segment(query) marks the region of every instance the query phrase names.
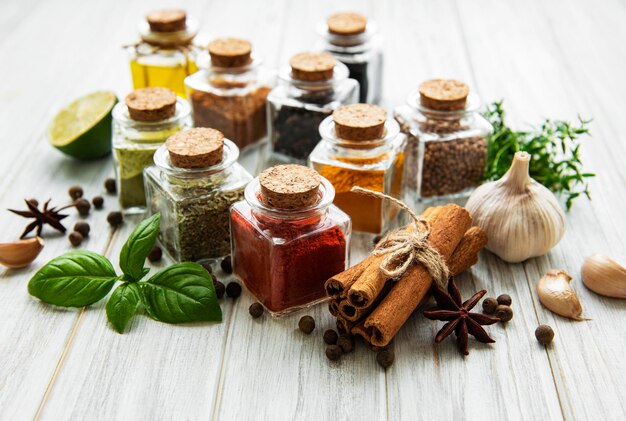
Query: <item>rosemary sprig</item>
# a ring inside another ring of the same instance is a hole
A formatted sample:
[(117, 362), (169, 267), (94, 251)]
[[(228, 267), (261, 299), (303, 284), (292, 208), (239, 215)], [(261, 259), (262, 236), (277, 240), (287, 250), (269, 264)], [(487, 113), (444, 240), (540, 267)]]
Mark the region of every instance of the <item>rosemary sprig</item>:
[(566, 209), (571, 209), (573, 200), (582, 195), (591, 199), (587, 180), (596, 174), (583, 171), (579, 153), (581, 136), (590, 134), (588, 125), (591, 121), (578, 117), (577, 125), (566, 121), (545, 119), (539, 128), (534, 128), (528, 131), (516, 131), (507, 126), (505, 120), (505, 112), (502, 106), (502, 101), (498, 101), (489, 105), (484, 115), (493, 126), (494, 132), (490, 139), (488, 151), (485, 181), (500, 179), (510, 167), (514, 154), (519, 151), (525, 151), (531, 155), (530, 170), (530, 176), (557, 194), (562, 194), (566, 199)]

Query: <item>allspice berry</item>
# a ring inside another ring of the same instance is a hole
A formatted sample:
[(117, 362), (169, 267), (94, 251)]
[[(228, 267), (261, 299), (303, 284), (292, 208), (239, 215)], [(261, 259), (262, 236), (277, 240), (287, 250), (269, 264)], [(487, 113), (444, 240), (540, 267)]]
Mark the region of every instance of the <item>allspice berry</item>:
[(354, 349), (354, 341), (351, 337), (346, 335), (341, 335), (337, 341), (337, 345), (340, 346), (344, 354), (346, 354), (351, 353)]
[(230, 282), (226, 287), (226, 293), (229, 297), (234, 299), (238, 298), (241, 294), (242, 290), (242, 288), (240, 284), (236, 282)]
[(342, 349), (337, 345), (329, 345), (326, 349), (326, 355), (329, 360), (334, 361), (335, 361), (339, 359), (343, 353)]
[(233, 271), (232, 264), (231, 256), (226, 256), (220, 263), (221, 269), (227, 274), (232, 274)]
[(308, 316), (303, 316), (299, 321), (298, 326), (301, 331), (306, 334), (310, 334), (315, 328), (315, 321), (312, 317), (307, 315)]
[(554, 336), (554, 332), (552, 328), (548, 325), (539, 325), (535, 331), (535, 336), (538, 341), (542, 344), (546, 345), (553, 341)]
[(258, 318), (262, 316), (264, 312), (264, 308), (263, 307), (260, 303), (256, 302), (256, 303), (251, 304), (249, 308), (249, 313), (254, 319)]
[(115, 194), (116, 192), (116, 183), (115, 179), (111, 178), (109, 178), (105, 180), (104, 185), (106, 191), (111, 194)]
[(90, 225), (86, 222), (82, 221), (78, 221), (74, 226), (74, 231), (79, 232), (83, 237), (87, 237), (89, 235), (90, 229)]
[(329, 329), (325, 331), (323, 335), (323, 339), (326, 344), (331, 345), (337, 344), (337, 342), (339, 337), (336, 331), (332, 329)]
[(115, 212), (110, 212), (107, 217), (107, 220), (109, 224), (113, 227), (117, 227), (122, 224), (123, 220), (123, 216), (121, 212), (117, 211), (113, 211)]
[(495, 311), (498, 305), (498, 303), (496, 299), (492, 297), (489, 297), (482, 301), (483, 312), (487, 314), (493, 314)]
[(77, 199), (82, 197), (84, 193), (82, 187), (78, 185), (75, 185), (70, 187), (68, 193), (72, 200), (77, 200)]
[(497, 299), (498, 304), (502, 305), (511, 306), (512, 302), (510, 295), (506, 294), (502, 294), (498, 296)]
[(103, 197), (101, 196), (95, 196), (92, 200), (92, 204), (94, 205), (95, 209), (102, 209), (104, 201)]
[(69, 240), (71, 244), (75, 247), (79, 246), (82, 242), (84, 238), (82, 234), (79, 232), (75, 231), (71, 233), (70, 233), (68, 237)]
[(37, 207), (39, 206), (39, 201), (34, 198), (32, 198), (27, 200), (32, 206)]
[(161, 260), (162, 258), (162, 250), (159, 246), (155, 245), (156, 246), (153, 246), (149, 253), (147, 257), (150, 262), (157, 262)]
[(385, 368), (385, 369), (389, 367), (393, 364), (395, 359), (395, 355), (394, 351), (388, 348), (384, 348), (378, 352), (376, 356), (376, 360), (381, 367)]
[(201, 262), (203, 263), (200, 263), (202, 267), (206, 269), (209, 274), (213, 275), (213, 269), (210, 263), (206, 262)]
[(88, 215), (91, 208), (89, 201), (83, 198), (79, 198), (74, 203), (76, 208), (78, 212), (81, 216), (86, 216)]
[(225, 285), (221, 282), (218, 280), (214, 279), (213, 282), (215, 288), (216, 294), (217, 299), (222, 299), (225, 293), (226, 289)]
[(495, 311), (495, 317), (499, 318), (501, 322), (505, 323), (509, 321), (513, 318), (513, 313), (512, 309), (508, 306), (504, 305), (498, 305)]

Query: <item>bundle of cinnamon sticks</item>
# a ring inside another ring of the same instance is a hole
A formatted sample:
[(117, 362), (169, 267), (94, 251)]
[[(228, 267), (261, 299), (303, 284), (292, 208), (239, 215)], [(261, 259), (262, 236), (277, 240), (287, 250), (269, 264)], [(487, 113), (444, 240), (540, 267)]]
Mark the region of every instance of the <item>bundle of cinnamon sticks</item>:
[[(337, 319), (337, 325), (340, 332), (362, 336), (371, 346), (380, 347), (388, 345), (428, 293), (433, 281), (425, 267), (417, 262), (396, 279), (389, 279), (380, 271), (380, 265), (385, 256), (377, 256), (372, 254), (361, 262), (328, 280), (325, 285), (326, 291), (330, 299), (329, 310)], [(472, 218), (465, 209), (453, 204), (428, 208), (422, 215), (430, 224), (429, 242), (446, 262), (450, 275), (457, 275), (477, 263), (479, 251), (487, 244), (487, 236), (479, 227), (471, 227)], [(416, 225), (412, 224), (402, 229), (414, 230)]]

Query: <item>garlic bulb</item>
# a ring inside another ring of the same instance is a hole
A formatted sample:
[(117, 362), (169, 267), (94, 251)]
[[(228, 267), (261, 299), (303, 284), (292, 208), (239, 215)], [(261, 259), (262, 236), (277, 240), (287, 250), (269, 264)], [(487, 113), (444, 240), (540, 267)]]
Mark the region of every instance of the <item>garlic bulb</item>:
[(501, 179), (481, 185), (471, 195), (466, 206), (473, 219), (473, 224), (483, 229), (489, 238), (486, 248), (507, 262), (520, 262), (532, 257), (540, 256), (551, 250), (561, 239), (565, 231), (565, 215), (554, 194), (548, 189), (529, 176), (529, 167), (530, 155), (524, 152), (516, 152), (511, 167)]
[(626, 268), (606, 256), (599, 254), (595, 254), (586, 258), (582, 266), (581, 273), (583, 282), (586, 287), (598, 294), (610, 297), (621, 298), (626, 298)]
[(10, 268), (21, 268), (29, 265), (38, 256), (44, 245), (43, 240), (39, 237), (24, 240), (20, 240), (10, 243), (0, 243), (0, 264)]
[(572, 277), (564, 271), (560, 270), (550, 269), (539, 281), (537, 285), (537, 292), (540, 301), (546, 308), (559, 315), (577, 320), (583, 320), (582, 313), (582, 306), (577, 296), (570, 283)]

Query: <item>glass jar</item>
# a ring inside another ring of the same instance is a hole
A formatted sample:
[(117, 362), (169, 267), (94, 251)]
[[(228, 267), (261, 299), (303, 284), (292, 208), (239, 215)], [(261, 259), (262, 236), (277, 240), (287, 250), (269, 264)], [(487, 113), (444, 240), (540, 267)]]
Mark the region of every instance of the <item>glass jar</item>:
[(382, 38), (379, 34), (375, 23), (367, 20), (364, 16), (354, 13), (338, 13), (329, 17), (327, 21), (319, 25), (318, 32), (323, 40), (322, 50), (331, 53), (341, 62), (346, 65), (349, 71), (349, 77), (359, 81), (359, 102), (377, 104), (381, 101), (382, 93), (382, 75), (383, 67)]
[(154, 155), (154, 165), (145, 169), (148, 202), (151, 215), (160, 211), (161, 219), (160, 242), (171, 257), (177, 261), (213, 262), (229, 254), (230, 244), (229, 210), (232, 204), (243, 198), (244, 188), (253, 177), (237, 162), (239, 151), (235, 144), (225, 138), (223, 148), (223, 158), (218, 164), (202, 168), (183, 168), (175, 166), (172, 162), (166, 145), (161, 146)]
[(234, 274), (241, 280), (260, 303), (273, 315), (282, 315), (313, 305), (326, 299), (324, 284), (327, 279), (344, 270), (348, 262), (351, 227), (349, 217), (333, 205), (334, 189), (327, 180), (322, 179), (317, 194), (317, 199), (312, 205), (297, 209), (286, 210), (269, 205), (263, 202), (259, 178), (255, 178), (245, 189), (245, 200), (235, 204), (231, 210), (232, 256)]
[(322, 139), (310, 156), (311, 166), (332, 183), (336, 193), (334, 204), (348, 214), (352, 221), (353, 230), (363, 232), (379, 234), (388, 230), (397, 213), (397, 207), (388, 201), (350, 191), (352, 187), (357, 186), (386, 194), (397, 198), (401, 198), (402, 177), (406, 136), (400, 132), (398, 124), (393, 119), (387, 119), (384, 124), (384, 134), (380, 138), (372, 140), (345, 140), (336, 135), (334, 118), (328, 117), (321, 124), (319, 130)]
[[(264, 138), (267, 133), (266, 100), (272, 84), (271, 76), (261, 68), (261, 60), (250, 55), (250, 45), (247, 41), (234, 39), (217, 39), (208, 44), (211, 61), (205, 68), (185, 79), (187, 94), (193, 108), (194, 126), (199, 127), (210, 127), (221, 131), (242, 150)], [(238, 55), (243, 58), (238, 61), (232, 59), (238, 57), (230, 54), (226, 57), (220, 55), (224, 50), (218, 52), (213, 46), (218, 45), (222, 47), (229, 42), (247, 43), (248, 48)]]
[(146, 209), (146, 196), (144, 186), (143, 169), (153, 164), (153, 156), (156, 150), (166, 141), (168, 137), (182, 130), (188, 129), (192, 126), (190, 107), (186, 100), (177, 97), (175, 107), (175, 112), (173, 116), (159, 121), (138, 121), (131, 118), (127, 104), (119, 102), (113, 109), (113, 152), (118, 189), (118, 196), (121, 209), (126, 213), (143, 213)]
[(319, 124), (337, 108), (342, 105), (358, 102), (358, 82), (348, 78), (348, 67), (331, 57), (332, 65), (324, 80), (305, 80), (294, 77), (292, 73), (293, 65), (284, 69), (279, 75), (278, 83), (268, 96), (269, 124), (268, 128), (272, 157), (280, 162), (306, 163), (307, 159), (319, 140)]

